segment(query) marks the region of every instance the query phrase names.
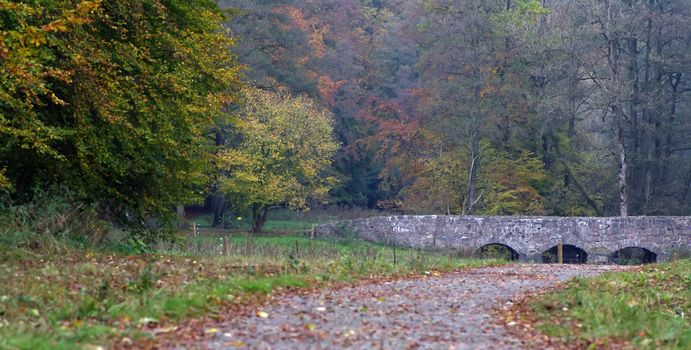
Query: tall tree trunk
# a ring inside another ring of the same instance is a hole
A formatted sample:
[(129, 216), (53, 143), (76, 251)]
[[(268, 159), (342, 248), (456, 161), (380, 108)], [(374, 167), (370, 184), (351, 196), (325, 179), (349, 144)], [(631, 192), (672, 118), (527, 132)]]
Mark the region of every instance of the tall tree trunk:
[(182, 227), (185, 223), (185, 208), (183, 204), (178, 204), (176, 207), (177, 226), (178, 228)]
[[(213, 216), (212, 226), (218, 228), (222, 227), (225, 221), (224, 219), (226, 211), (228, 208), (228, 201), (220, 189), (220, 178), (224, 176), (226, 171), (217, 167), (216, 167), (213, 181), (210, 190), (210, 192), (206, 200), (207, 206), (207, 210), (211, 209)], [(225, 143), (225, 133), (219, 126), (215, 131), (215, 145), (220, 149)]]
[(659, 123), (656, 122), (657, 116), (651, 112), (650, 104), (651, 88), (651, 73), (652, 68), (650, 59), (652, 44), (652, 18), (649, 7), (646, 22), (645, 49), (643, 60), (643, 71), (644, 73), (640, 90), (643, 100), (639, 101), (641, 105), (641, 121), (647, 123), (647, 128), (643, 128), (641, 137), (645, 144), (646, 162), (644, 178), (643, 199), (643, 214), (648, 216), (652, 196), (653, 178), (653, 172), (657, 173), (655, 164), (659, 164)]
[(662, 179), (666, 180), (669, 173), (669, 163), (672, 156), (672, 151), (673, 135), (675, 131), (674, 127), (677, 109), (678, 97), (678, 89), (682, 79), (682, 73), (675, 73), (670, 75), (668, 79), (671, 89), (671, 103), (669, 109), (669, 113), (668, 124), (666, 128), (665, 142), (663, 156), (664, 156), (662, 170), (663, 168)]
[(628, 185), (632, 187), (629, 193), (635, 198), (630, 202), (635, 205), (634, 211), (640, 212), (644, 202), (646, 201), (646, 194), (645, 175), (648, 165), (648, 161), (644, 156), (642, 150), (642, 132), (639, 123), (639, 110), (640, 104), (639, 81), (638, 52), (638, 40), (634, 37), (630, 37), (626, 39), (629, 57), (628, 68), (628, 78), (630, 83), (629, 118), (631, 141), (631, 147), (629, 153), (635, 161), (630, 171), (632, 175)]
[(209, 203), (210, 202), (211, 209), (213, 213), (213, 224), (212, 222), (213, 227), (219, 228), (223, 226), (225, 221), (225, 213), (228, 206), (228, 201), (221, 194), (215, 193), (210, 197)]
[(687, 175), (686, 184), (684, 188), (684, 191), (681, 191), (681, 195), (679, 197), (679, 201), (680, 203), (684, 203), (687, 199), (688, 198), (690, 193), (691, 193), (691, 168), (690, 168)]
[(471, 158), (470, 159), (470, 166), (467, 187), (467, 192), (464, 207), (464, 214), (472, 215), (474, 213), (475, 205), (479, 198), (476, 198), (477, 180), (480, 158), (480, 124), (482, 108), (481, 107), (481, 77), (478, 73), (476, 76), (478, 80), (476, 84), (474, 96), (475, 108), (471, 126), (470, 145)]
[(475, 205), (477, 202), (476, 194), (477, 180), (477, 175), (479, 166), (480, 156), (479, 143), (478, 136), (474, 135), (471, 140), (471, 161), (469, 174), (468, 178), (466, 199), (465, 214), (471, 215), (474, 213)]
[(615, 104), (612, 108), (614, 123), (615, 135), (616, 133), (615, 141), (619, 166), (619, 172), (618, 176), (619, 190), (620, 214), (621, 217), (628, 217), (628, 201), (627, 178), (627, 164), (624, 140), (624, 135), (622, 123), (623, 116), (620, 108)]
[(606, 21), (604, 25), (605, 35), (607, 42), (607, 63), (609, 67), (612, 83), (610, 100), (609, 104), (613, 115), (613, 125), (615, 133), (615, 146), (619, 169), (618, 179), (619, 191), (620, 217), (624, 217), (628, 216), (628, 199), (627, 176), (627, 164), (625, 144), (624, 126), (623, 122), (624, 114), (620, 106), (621, 100), (621, 95), (620, 66), (620, 62), (619, 58), (620, 54), (618, 42), (613, 36), (610, 26), (612, 18), (612, 0), (606, 0)]
[(252, 206), (252, 233), (261, 233), (263, 227), (266, 222), (269, 207), (264, 205), (258, 205), (256, 204)]

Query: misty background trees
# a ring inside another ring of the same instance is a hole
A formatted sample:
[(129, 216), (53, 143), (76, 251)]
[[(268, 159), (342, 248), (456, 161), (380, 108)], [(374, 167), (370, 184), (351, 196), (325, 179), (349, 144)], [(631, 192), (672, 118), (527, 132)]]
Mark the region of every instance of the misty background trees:
[(314, 97), (334, 112), (336, 133), (343, 146), (338, 152), (333, 166), (341, 181), (331, 193), (336, 203), (412, 213), (594, 215), (688, 215), (691, 211), (691, 121), (689, 106), (691, 58), (691, 3), (681, 0), (563, 0), (365, 1), (351, 0), (295, 1), (265, 1), (219, 0), (220, 7), (239, 9), (230, 26), (239, 39), (236, 50), (240, 61), (248, 65), (247, 82), (260, 86), (281, 87)]

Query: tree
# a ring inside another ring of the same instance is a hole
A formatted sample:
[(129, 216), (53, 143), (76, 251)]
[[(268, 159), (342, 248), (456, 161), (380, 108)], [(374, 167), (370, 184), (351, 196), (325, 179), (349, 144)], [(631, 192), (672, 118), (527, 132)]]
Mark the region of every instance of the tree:
[[(584, 75), (581, 84), (592, 86), (593, 93), (584, 103), (593, 111), (600, 112), (593, 116), (607, 121), (618, 172), (618, 199), (619, 215), (659, 213), (683, 213), (691, 207), (691, 201), (685, 195), (683, 183), (688, 183), (689, 159), (684, 149), (688, 142), (688, 118), (679, 118), (680, 102), (688, 108), (688, 66), (689, 34), (687, 29), (691, 15), (689, 1), (670, 1), (612, 0), (603, 1), (579, 0), (576, 5), (585, 12), (572, 12), (569, 31), (572, 38), (586, 44), (572, 56), (580, 62)], [(669, 151), (682, 144), (678, 154)], [(674, 175), (669, 177), (671, 168), (675, 168)]]
[(175, 205), (199, 197), (199, 188), (205, 182), (204, 169), (210, 159), (207, 151), (208, 141), (203, 133), (211, 124), (238, 85), (239, 68), (230, 50), (235, 41), (222, 26), (223, 15), (211, 0), (111, 1), (85, 1), (45, 0), (26, 2), (1, 0), (0, 5), (0, 62), (0, 167), (12, 186), (14, 201), (29, 201), (36, 189), (65, 186), (83, 202), (97, 206), (103, 217), (126, 224), (141, 225), (146, 218), (171, 214)]
[(543, 197), (540, 193), (540, 189), (547, 178), (541, 160), (533, 154), (526, 152), (513, 156), (507, 152), (494, 149), (488, 149), (486, 157), (486, 163), (481, 178), (483, 183), (482, 190), (485, 196), (479, 207), (479, 213), (486, 215), (514, 215), (518, 214), (531, 215), (541, 215), (545, 214)]
[[(519, 154), (514, 155), (504, 150), (493, 148), (485, 141), (480, 147), (484, 155), (482, 159), (483, 163), (479, 168), (477, 187), (478, 192), (474, 205), (477, 209), (477, 213), (484, 215), (540, 215), (545, 213), (544, 200), (542, 193), (547, 177), (540, 159), (533, 154), (524, 151)], [(427, 160), (424, 167), (411, 186), (406, 187), (401, 193), (404, 209), (417, 213), (428, 213), (462, 214), (467, 202), (467, 180), (470, 162), (467, 151), (450, 150), (442, 153), (439, 157)]]
[[(499, 118), (507, 114), (506, 106), (499, 103), (505, 98), (501, 87), (504, 77), (504, 56), (508, 54), (499, 37), (495, 32), (493, 17), (503, 10), (504, 2), (472, 0), (467, 2), (448, 4), (444, 1), (426, 1), (427, 15), (419, 26), (420, 45), (425, 49), (421, 59), (422, 80), (431, 92), (432, 98), (427, 110), (435, 117), (427, 126), (439, 130), (446, 148), (452, 148), (467, 152), (468, 166), (463, 207), (463, 214), (473, 214), (480, 199), (478, 188), (480, 169), (484, 157), (481, 143), (490, 136), (491, 129)], [(449, 24), (439, 28), (433, 24), (440, 22)]]
[(334, 178), (323, 175), (330, 162), (339, 145), (333, 140), (332, 116), (316, 106), (313, 101), (305, 97), (292, 97), (283, 92), (275, 93), (258, 89), (247, 88), (243, 90), (239, 107), (236, 112), (239, 119), (237, 129), (238, 142), (235, 147), (226, 150), (220, 154), (221, 165), (229, 172), (222, 184), (231, 201), (240, 209), (250, 208), (252, 212), (252, 231), (260, 232), (266, 220), (270, 206), (286, 205), (294, 209), (307, 209), (311, 201), (324, 199), (334, 182)]

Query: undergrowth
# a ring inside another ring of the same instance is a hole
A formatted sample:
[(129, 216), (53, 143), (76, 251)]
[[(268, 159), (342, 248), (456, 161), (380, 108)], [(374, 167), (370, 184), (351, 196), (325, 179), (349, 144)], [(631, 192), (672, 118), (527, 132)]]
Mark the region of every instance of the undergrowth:
[(13, 204), (5, 198), (0, 198), (0, 247), (18, 254), (29, 254), (36, 253), (61, 255), (68, 247), (81, 248), (101, 243), (111, 226), (99, 219), (95, 209), (86, 205), (77, 203), (71, 200), (69, 194), (62, 196), (57, 196), (40, 193), (31, 202), (22, 204)]

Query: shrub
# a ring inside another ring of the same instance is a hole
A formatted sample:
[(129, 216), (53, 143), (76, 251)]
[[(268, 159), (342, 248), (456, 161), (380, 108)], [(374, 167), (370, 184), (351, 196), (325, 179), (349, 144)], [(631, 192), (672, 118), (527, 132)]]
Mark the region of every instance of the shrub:
[(0, 207), (0, 220), (3, 224), (0, 230), (0, 245), (12, 249), (23, 249), (55, 252), (62, 244), (69, 242), (78, 245), (94, 244), (102, 242), (108, 231), (109, 225), (99, 218), (94, 208), (73, 201), (69, 192), (62, 195), (57, 195), (46, 193), (40, 193), (30, 202), (18, 205), (12, 203), (7, 199), (2, 200)]

